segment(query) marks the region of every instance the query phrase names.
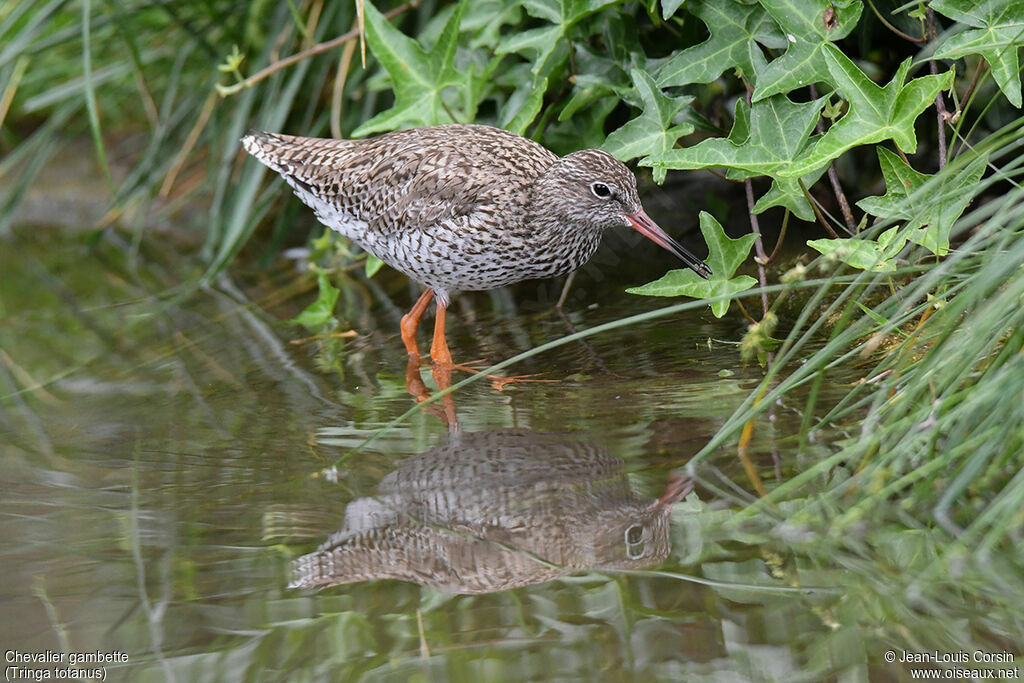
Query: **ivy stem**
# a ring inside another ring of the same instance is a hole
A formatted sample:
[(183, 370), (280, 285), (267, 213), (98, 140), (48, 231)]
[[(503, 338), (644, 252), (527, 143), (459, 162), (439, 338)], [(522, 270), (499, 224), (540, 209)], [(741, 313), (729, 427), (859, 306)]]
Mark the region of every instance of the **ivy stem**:
[(838, 239), (839, 235), (835, 231), (829, 224), (818, 205), (805, 186), (802, 179), (798, 179), (798, 183), (819, 222), (833, 239)]
[[(833, 192), (841, 211), (846, 228), (848, 233), (852, 235), (856, 233), (856, 224), (853, 214), (839, 180), (837, 172), (835, 169), (834, 163), (830, 162), (827, 173)], [(819, 115), (816, 124), (816, 130), (820, 135), (825, 133), (822, 117)], [(812, 99), (818, 99), (818, 92), (814, 84), (810, 84), (809, 89)]]
[[(757, 257), (755, 260), (758, 267), (758, 278), (762, 290), (767, 287), (767, 282), (765, 265), (768, 261), (767, 255), (764, 249), (762, 236), (759, 226), (759, 222), (757, 217), (753, 210), (754, 206), (754, 199), (751, 179), (747, 178), (744, 182), (751, 228), (752, 232), (756, 235), (755, 244), (755, 249)], [(768, 311), (768, 303), (766, 291), (761, 292), (762, 310), (762, 316), (766, 315)]]
[(900, 30), (887, 20), (884, 17), (877, 9), (872, 1), (868, 0), (867, 3), (880, 22), (890, 30), (899, 36), (911, 42), (920, 44), (927, 40), (924, 38), (916, 38)]
[(791, 213), (788, 207), (785, 211), (783, 220), (778, 238), (775, 246), (772, 252), (768, 257), (768, 262), (772, 262), (777, 255), (783, 243), (787, 230), (789, 220)]
[[(937, 133), (938, 153), (938, 167), (940, 171), (945, 168), (946, 163), (947, 147), (945, 129), (949, 117), (941, 90), (937, 95), (935, 101), (938, 129)], [(929, 39), (934, 40), (937, 36), (934, 11), (929, 5), (926, 9), (927, 33)], [(937, 75), (938, 71), (936, 60), (930, 58), (929, 67), (931, 75)]]
[[(762, 317), (766, 316), (768, 309), (768, 303), (767, 294), (764, 290), (767, 286), (765, 265), (768, 261), (764, 246), (757, 216), (754, 212), (754, 199), (751, 178), (746, 178), (744, 183), (751, 229), (756, 237), (755, 241), (756, 261), (758, 268), (758, 276), (760, 285), (762, 289), (761, 295), (762, 307)], [(748, 83), (746, 91), (746, 100), (749, 107), (751, 104), (752, 89)]]

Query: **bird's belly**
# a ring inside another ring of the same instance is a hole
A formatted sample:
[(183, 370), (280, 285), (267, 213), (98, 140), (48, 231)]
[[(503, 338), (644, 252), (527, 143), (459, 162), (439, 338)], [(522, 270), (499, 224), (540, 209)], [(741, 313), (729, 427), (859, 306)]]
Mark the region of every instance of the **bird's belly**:
[(388, 265), (430, 288), (440, 292), (471, 291), (487, 290), (525, 280), (553, 277), (575, 271), (592, 256), (600, 241), (600, 234), (571, 233), (556, 241), (528, 231), (504, 231), (477, 225), (468, 217), (459, 217), (423, 228), (375, 230), (365, 222), (338, 211), (332, 214), (318, 211), (317, 215), (324, 224), (352, 238), (366, 250)]

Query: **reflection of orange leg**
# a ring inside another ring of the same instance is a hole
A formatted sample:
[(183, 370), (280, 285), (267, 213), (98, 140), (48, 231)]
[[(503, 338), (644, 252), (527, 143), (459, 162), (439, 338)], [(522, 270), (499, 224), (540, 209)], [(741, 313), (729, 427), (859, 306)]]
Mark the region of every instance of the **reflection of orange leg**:
[(407, 366), (406, 373), (406, 388), (409, 394), (415, 398), (417, 403), (421, 403), (429, 399), (430, 393), (422, 379), (419, 371), (420, 365), (419, 360), (410, 356)]
[(418, 299), (409, 313), (402, 317), (400, 326), (402, 339), (407, 351), (411, 358), (419, 359), (419, 352), (416, 337), (416, 333), (422, 316), (434, 295), (433, 290), (427, 289)]
[(430, 353), (431, 358), (435, 364), (450, 368), (454, 366), (451, 354), (446, 341), (445, 331), (446, 311), (446, 306), (439, 300), (436, 307), (434, 333)]
[[(406, 389), (415, 399), (420, 404), (430, 399), (430, 393), (423, 381), (419, 371), (420, 363), (418, 359), (410, 356), (407, 366), (406, 375)], [(436, 405), (423, 406), (438, 417), (450, 430), (454, 430), (458, 427), (456, 411), (453, 396), (449, 394), (441, 398), (443, 409), (439, 409)], [(440, 390), (446, 390), (450, 385), (450, 371), (435, 366), (433, 370), (434, 379)]]

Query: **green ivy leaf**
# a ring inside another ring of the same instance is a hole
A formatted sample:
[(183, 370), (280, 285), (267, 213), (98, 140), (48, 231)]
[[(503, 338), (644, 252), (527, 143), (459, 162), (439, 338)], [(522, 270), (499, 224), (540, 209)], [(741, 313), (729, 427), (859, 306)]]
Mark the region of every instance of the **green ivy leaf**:
[[(897, 155), (882, 147), (878, 147), (877, 151), (887, 191), (883, 196), (866, 198), (856, 203), (860, 208), (877, 217), (906, 220), (909, 228), (908, 239), (941, 256), (948, 252), (950, 233), (953, 225), (969, 204), (976, 191), (976, 186), (984, 171), (987, 161), (987, 155), (978, 156), (960, 169), (951, 169), (937, 176), (919, 173), (908, 165)], [(919, 190), (932, 179), (926, 192)]]
[(289, 322), (301, 325), (311, 331), (316, 332), (334, 323), (333, 310), (339, 295), (340, 290), (331, 285), (327, 271), (317, 268), (318, 290), (317, 299)]
[(989, 0), (982, 2), (971, 0), (933, 0), (930, 4), (932, 9), (954, 20), (975, 28), (953, 34), (948, 34), (939, 40), (933, 59), (957, 59), (969, 54), (978, 54), (987, 61), (994, 77), (1002, 92), (1014, 106), (1020, 108), (1022, 104), (1020, 69), (1018, 53), (1024, 39), (1024, 0)]
[(895, 257), (907, 242), (906, 232), (902, 232), (902, 237), (896, 238), (901, 228), (895, 227), (882, 232), (876, 240), (858, 238), (826, 239), (810, 240), (806, 243), (829, 258), (837, 260), (859, 269), (880, 272), (889, 272), (896, 269)]
[(691, 147), (671, 150), (644, 159), (640, 165), (673, 169), (697, 169), (721, 167), (754, 175), (789, 175), (788, 171), (793, 165), (802, 163), (803, 153), (825, 98), (805, 103), (793, 103), (783, 95), (777, 95), (750, 106), (743, 100), (737, 101), (734, 127), (728, 138), (711, 138)]
[(351, 135), (358, 137), (398, 128), (454, 122), (444, 108), (442, 93), (448, 87), (460, 85), (468, 77), (455, 69), (454, 60), (461, 20), (467, 1), (463, 0), (453, 12), (432, 49), (427, 51), (416, 41), (406, 36), (397, 29), (369, 2), (364, 3), (367, 42), (372, 52), (390, 76), (395, 96), (394, 106), (359, 126)]
[(710, 34), (706, 41), (676, 53), (663, 64), (656, 74), (658, 85), (663, 87), (712, 82), (728, 70), (738, 67), (747, 80), (754, 83), (767, 62), (758, 42), (777, 48), (784, 47), (785, 41), (771, 17), (758, 4), (743, 4), (730, 0), (723, 0), (718, 2), (694, 2), (687, 6), (688, 11), (705, 23)]
[[(693, 97), (670, 97), (663, 94), (649, 74), (638, 69), (632, 69), (631, 75), (643, 104), (642, 113), (609, 135), (602, 149), (623, 161), (628, 161), (637, 157), (662, 153), (673, 149), (678, 139), (693, 132), (694, 128), (690, 123), (673, 124), (674, 117), (692, 102)], [(660, 184), (665, 180), (666, 168), (654, 168), (654, 180)]]
[(531, 16), (548, 21), (551, 25), (528, 30), (514, 35), (502, 41), (497, 47), (496, 54), (525, 53), (533, 57), (532, 71), (535, 77), (544, 73), (559, 44), (567, 35), (570, 29), (582, 19), (616, 3), (620, 0), (558, 0), (554, 2), (546, 0), (523, 0), (519, 3)]
[(371, 254), (367, 253), (364, 267), (364, 271), (367, 278), (372, 278), (380, 269), (385, 264), (380, 259)]
[(760, 214), (770, 208), (778, 206), (788, 208), (796, 217), (808, 222), (814, 222), (816, 218), (815, 214), (800, 183), (806, 188), (811, 188), (827, 170), (827, 166), (823, 166), (799, 178), (777, 177), (773, 179), (771, 188), (757, 200), (753, 208), (754, 214)]
[[(679, 269), (671, 271), (659, 279), (639, 287), (626, 289), (628, 293), (651, 296), (686, 296), (696, 298), (709, 298), (733, 294), (750, 288), (758, 283), (754, 278), (744, 275), (733, 277), (734, 273), (746, 259), (756, 238), (752, 233), (736, 239), (728, 238), (720, 224), (708, 212), (700, 212), (700, 229), (709, 247), (707, 262), (714, 274), (706, 281), (689, 269)], [(730, 300), (722, 300), (711, 303), (712, 313), (720, 319), (729, 309)]]
[(673, 16), (678, 9), (686, 0), (661, 0), (662, 14), (662, 19), (667, 20), (672, 16)]
[(576, 72), (572, 78), (573, 89), (571, 97), (559, 113), (559, 121), (566, 121), (577, 111), (602, 98), (613, 96), (639, 108), (642, 103), (629, 74), (630, 67), (645, 71), (649, 71), (646, 57), (636, 35), (637, 31), (635, 23), (625, 21), (626, 17), (622, 17), (623, 21), (610, 21), (604, 23), (602, 38), (605, 49), (592, 49), (584, 42), (574, 44)]
[(758, 82), (752, 97), (755, 102), (780, 93), (785, 93), (817, 82), (831, 82), (830, 73), (822, 55), (824, 47), (830, 43), (846, 37), (858, 23), (863, 7), (860, 0), (833, 1), (829, 0), (761, 0), (761, 4), (782, 29), (788, 44), (786, 53), (765, 66), (759, 74)]
[(542, 107), (544, 95), (547, 89), (548, 79), (544, 77), (539, 84), (528, 84), (516, 90), (509, 98), (506, 103), (506, 108), (510, 112), (503, 112), (501, 119), (501, 126), (512, 132), (523, 135), (530, 124), (536, 117)]
[(881, 142), (890, 138), (903, 150), (910, 153), (916, 150), (917, 144), (914, 128), (915, 119), (930, 105), (941, 90), (949, 88), (952, 82), (953, 72), (917, 78), (904, 85), (911, 63), (909, 58), (901, 64), (892, 80), (884, 87), (877, 86), (848, 58), (830, 43), (823, 48), (823, 54), (831, 75), (832, 80), (849, 102), (849, 111), (827, 131), (802, 158), (779, 174), (790, 177), (802, 176), (836, 158), (852, 147)]

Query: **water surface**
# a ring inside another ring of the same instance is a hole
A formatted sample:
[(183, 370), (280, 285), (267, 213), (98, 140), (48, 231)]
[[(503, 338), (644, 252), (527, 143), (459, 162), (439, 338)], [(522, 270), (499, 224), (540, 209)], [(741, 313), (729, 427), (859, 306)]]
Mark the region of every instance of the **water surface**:
[[(514, 385), (499, 393), (484, 380), (455, 392), (458, 434), (435, 413), (421, 408), (396, 426), (390, 423), (416, 405), (406, 388), (406, 363), (396, 319), (412, 299), (396, 277), (357, 283), (338, 306), (343, 343), (328, 357), (296, 327), (281, 322), (311, 300), (287, 289), (295, 276), (282, 270), (266, 279), (235, 273), (211, 288), (185, 293), (174, 286), (199, 270), (170, 256), (144, 253), (136, 270), (107, 242), (92, 245), (59, 232), (24, 229), (0, 251), (0, 431), (0, 552), (4, 569), (0, 642), (8, 652), (115, 652), (122, 661), (104, 664), (110, 680), (637, 680), (908, 680), (912, 665), (886, 662), (886, 651), (1007, 652), (1021, 633), (1018, 616), (920, 600), (904, 569), (930, 552), (928, 536), (894, 530), (891, 548), (828, 536), (827, 519), (805, 524), (775, 512), (743, 516), (759, 485), (773, 487), (824, 455), (845, 432), (798, 439), (805, 396), (795, 391), (755, 428), (749, 471), (731, 447), (702, 462), (692, 494), (665, 504), (667, 529), (636, 531), (620, 516), (648, 510), (761, 379), (760, 366), (739, 361), (740, 318), (714, 319), (708, 310), (662, 318), (587, 338), (533, 357), (512, 371), (554, 381)], [(510, 293), (469, 296), (452, 308), (449, 340), (457, 360), (502, 360), (528, 348), (665, 303), (623, 294), (622, 287), (644, 281), (615, 271), (615, 254), (603, 254), (582, 274), (563, 317), (549, 310), (561, 283), (527, 284)], [(296, 560), (347, 526), (392, 535), (374, 549), (410, 553), (422, 583), (372, 578), (317, 590), (289, 588)], [(821, 400), (861, 376), (852, 367), (846, 376), (830, 376)], [(494, 579), (510, 557), (521, 558), (525, 569)], [(648, 551), (655, 562), (626, 563)], [(550, 457), (551, 481), (539, 474)]]

